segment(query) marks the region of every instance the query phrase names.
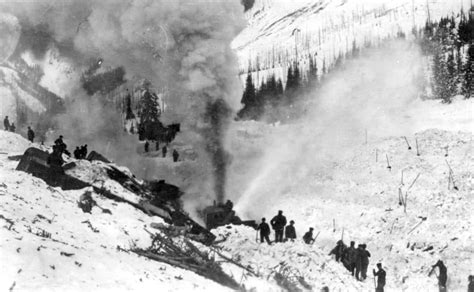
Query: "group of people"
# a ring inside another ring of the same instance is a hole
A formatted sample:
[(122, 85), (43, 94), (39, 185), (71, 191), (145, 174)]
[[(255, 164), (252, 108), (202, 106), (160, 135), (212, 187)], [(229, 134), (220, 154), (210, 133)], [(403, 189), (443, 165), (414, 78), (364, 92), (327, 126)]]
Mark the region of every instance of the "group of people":
[(88, 151), (87, 147), (88, 145), (86, 144), (79, 147), (78, 145), (76, 148), (73, 152), (74, 158), (77, 159), (86, 159)]
[[(16, 127), (14, 123), (10, 123), (8, 116), (6, 116), (4, 120), (4, 127), (5, 131), (15, 132), (16, 131)], [(27, 128), (27, 136), (28, 140), (32, 143), (34, 142), (35, 134), (35, 133), (31, 128), (29, 125)]]
[[(176, 162), (179, 160), (179, 154), (177, 150), (175, 148), (172, 153), (173, 161)], [(167, 154), (168, 150), (167, 146), (166, 145), (161, 148), (162, 153), (162, 157), (165, 158)], [(150, 144), (147, 140), (144, 145), (144, 149), (145, 153), (149, 152), (150, 150)], [(159, 141), (156, 141), (155, 144), (155, 150), (157, 151), (161, 150), (160, 149)]]
[(368, 245), (364, 244), (359, 244), (357, 248), (355, 246), (355, 242), (351, 240), (349, 248), (342, 240), (339, 240), (329, 254), (330, 255), (334, 255), (337, 262), (341, 262), (346, 269), (348, 269), (357, 280), (362, 281), (367, 278), (367, 271), (369, 263), (370, 252), (366, 249)]
[(4, 120), (4, 127), (5, 131), (15, 132), (16, 131), (16, 127), (14, 123), (9, 124), (11, 123), (10, 122), (8, 118), (8, 116), (6, 116)]
[[(351, 240), (350, 247), (347, 247), (340, 239), (328, 255), (334, 255), (337, 262), (341, 262), (352, 274), (357, 280), (362, 281), (367, 278), (367, 271), (369, 263), (370, 252), (366, 249), (367, 245), (365, 244), (359, 244), (357, 248), (355, 246), (355, 242)], [(287, 225), (287, 220), (282, 210), (279, 210), (277, 215), (272, 218), (269, 225), (264, 217), (256, 230), (260, 232), (260, 243), (266, 242), (271, 246), (271, 242), (269, 236), (271, 232), (270, 224), (275, 234), (275, 243), (290, 241), (295, 241), (296, 237), (295, 222), (291, 219), (289, 225)], [(377, 276), (377, 292), (384, 292), (386, 273), (381, 263), (377, 263), (377, 272), (374, 268), (373, 273), (376, 278)], [(313, 237), (314, 228), (310, 227), (303, 237), (303, 241), (307, 244), (311, 244), (317, 239)]]

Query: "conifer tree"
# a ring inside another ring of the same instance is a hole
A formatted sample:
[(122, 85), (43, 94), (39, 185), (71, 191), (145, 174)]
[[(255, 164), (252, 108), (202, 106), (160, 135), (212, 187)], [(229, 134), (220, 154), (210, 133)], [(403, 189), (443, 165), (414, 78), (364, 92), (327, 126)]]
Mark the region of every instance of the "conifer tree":
[(156, 94), (150, 92), (147, 88), (140, 99), (139, 110), (140, 123), (139, 127), (142, 131), (142, 138), (149, 140), (154, 140), (158, 139), (158, 134), (163, 130), (163, 126), (159, 120), (159, 115), (160, 117), (158, 98)]
[(135, 114), (134, 114), (132, 109), (131, 106), (131, 95), (129, 94), (127, 94), (126, 99), (126, 120), (134, 119), (135, 118)]
[(464, 68), (464, 81), (462, 85), (462, 92), (465, 96), (465, 98), (471, 98), (474, 94), (474, 44), (472, 43), (471, 43), (467, 51), (467, 57)]

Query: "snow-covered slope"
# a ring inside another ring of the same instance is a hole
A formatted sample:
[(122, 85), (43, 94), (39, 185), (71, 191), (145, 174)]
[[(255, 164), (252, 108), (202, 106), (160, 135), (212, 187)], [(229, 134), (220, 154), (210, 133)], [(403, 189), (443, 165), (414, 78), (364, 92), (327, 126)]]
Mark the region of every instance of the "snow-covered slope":
[(30, 291), (39, 289), (45, 291), (154, 291), (159, 287), (160, 291), (228, 291), (226, 288), (193, 273), (167, 265), (147, 260), (125, 250), (134, 246), (146, 248), (151, 242), (150, 235), (144, 230), (144, 226), (149, 226), (151, 222), (164, 223), (159, 217), (150, 217), (126, 204), (112, 201), (99, 197), (93, 197), (101, 207), (111, 210), (112, 214), (103, 213), (99, 208), (93, 208), (92, 214), (84, 213), (76, 204), (83, 191), (64, 191), (58, 188), (51, 188), (45, 182), (26, 173), (14, 170), (18, 162), (7, 159), (8, 154), (21, 153), (31, 144), (16, 134), (0, 131), (0, 225), (0, 287), (0, 291)]
[(466, 0), (457, 1), (411, 0), (301, 0), (294, 1), (273, 0), (256, 0), (253, 8), (246, 12), (248, 26), (237, 36), (232, 45), (239, 55), (240, 65), (242, 73), (246, 73), (250, 64), (251, 70), (262, 71), (252, 77), (263, 81), (269, 73), (274, 73), (276, 77), (285, 80), (287, 67), (292, 61), (297, 61), (304, 72), (309, 65), (308, 57), (316, 57), (318, 68), (322, 69), (324, 61), (326, 68), (330, 66), (339, 55), (343, 55), (352, 50), (353, 46), (360, 48), (369, 44), (376, 45), (385, 39), (395, 37), (400, 33), (410, 35), (414, 27), (421, 28), (429, 18), (435, 21), (441, 17), (453, 15), (458, 18), (460, 10), (468, 11), (470, 2)]
[[(230, 173), (228, 194), (234, 195), (237, 212), (253, 219), (272, 218), (281, 208), (289, 220), (296, 220), (297, 235), (301, 238), (310, 226), (321, 232), (314, 248), (322, 248), (324, 252), (313, 257), (319, 265), (325, 264), (327, 274), (339, 271), (328, 265), (329, 259), (323, 253), (328, 253), (344, 232), (344, 242), (367, 243), (368, 249), (372, 254), (369, 272), (379, 260), (387, 269), (387, 291), (437, 291), (436, 276), (428, 277), (430, 267), (440, 258), (448, 267), (448, 291), (465, 291), (468, 276), (474, 273), (473, 257), (474, 219), (471, 211), (474, 203), (473, 100), (458, 100), (449, 105), (436, 101), (415, 101), (405, 110), (394, 115), (384, 108), (380, 117), (373, 115), (366, 128), (344, 128), (340, 119), (327, 121), (316, 114), (314, 124), (305, 119), (300, 123), (285, 125), (269, 125), (257, 122), (240, 122), (232, 132), (230, 142), (234, 155)], [(292, 246), (264, 248), (252, 244), (251, 232), (239, 231), (229, 237), (239, 243), (239, 248), (232, 251), (242, 256), (242, 262), (257, 266), (269, 273), (277, 263), (268, 259), (267, 253), (304, 273), (318, 265), (303, 265), (294, 259)], [(346, 280), (347, 272), (341, 270), (339, 276), (326, 278), (328, 274), (316, 277), (311, 283), (318, 288), (327, 284), (331, 291), (338, 291), (340, 282), (347, 288), (339, 291), (369, 291), (373, 289), (372, 277), (360, 286)], [(399, 202), (399, 191), (407, 200), (406, 214)], [(451, 166), (455, 183), (448, 186)], [(296, 244), (295, 250), (303, 249), (301, 253), (306, 255), (309, 250)], [(241, 239), (237, 233), (247, 234), (248, 241)], [(339, 118), (353, 122), (349, 114)], [(411, 147), (409, 151), (405, 135)]]

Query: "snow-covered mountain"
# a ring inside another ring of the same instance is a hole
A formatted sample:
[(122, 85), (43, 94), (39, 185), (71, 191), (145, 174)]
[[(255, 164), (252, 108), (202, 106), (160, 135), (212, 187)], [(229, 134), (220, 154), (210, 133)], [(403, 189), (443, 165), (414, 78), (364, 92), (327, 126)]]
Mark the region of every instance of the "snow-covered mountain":
[(12, 63), (0, 65), (0, 97), (2, 104), (0, 108), (0, 116), (9, 116), (10, 122), (18, 123), (27, 122), (34, 125), (38, 120), (38, 116), (47, 112), (52, 113), (57, 113), (62, 110), (63, 102), (61, 98), (36, 82), (26, 75), (28, 73), (18, 68)]
[(232, 45), (239, 55), (241, 74), (245, 75), (248, 70), (260, 72), (252, 76), (258, 86), (270, 73), (285, 81), (287, 68), (292, 62), (297, 61), (304, 73), (309, 65), (309, 57), (316, 57), (317, 68), (330, 67), (337, 57), (346, 54), (354, 48), (362, 48), (370, 45), (374, 46), (390, 38), (403, 34), (409, 37), (413, 30), (423, 27), (428, 20), (436, 21), (445, 16), (459, 17), (460, 11), (468, 12), (470, 7), (470, 1), (398, 0), (302, 0), (294, 1), (272, 0), (255, 0), (253, 7), (246, 12), (248, 23), (247, 27), (237, 36)]

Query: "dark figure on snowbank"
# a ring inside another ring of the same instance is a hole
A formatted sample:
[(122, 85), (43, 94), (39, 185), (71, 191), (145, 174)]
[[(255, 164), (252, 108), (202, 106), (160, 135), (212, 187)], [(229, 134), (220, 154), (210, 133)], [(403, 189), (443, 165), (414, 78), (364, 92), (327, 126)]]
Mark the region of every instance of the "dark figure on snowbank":
[(57, 145), (53, 145), (53, 152), (49, 154), (48, 159), (47, 157), (47, 162), (50, 167), (51, 171), (55, 174), (64, 174), (64, 170), (63, 170), (62, 166), (64, 163), (64, 161), (62, 157), (62, 153)]
[(92, 199), (92, 195), (91, 191), (87, 190), (84, 194), (82, 194), (78, 202), (78, 207), (81, 208), (84, 213), (91, 213), (92, 208), (97, 204), (93, 198)]
[(173, 158), (173, 161), (176, 162), (177, 162), (179, 158), (179, 154), (177, 150), (175, 149), (174, 149), (172, 154)]
[(159, 141), (157, 140), (155, 143), (155, 151), (159, 151), (160, 149)]
[(88, 148), (87, 150), (88, 145), (86, 144), (82, 146), (81, 145), (80, 151), (80, 155), (81, 159), (86, 159), (87, 154), (88, 152)]
[(56, 145), (59, 152), (63, 153), (66, 151), (67, 147), (68, 146), (64, 143), (63, 139), (63, 137), (61, 134), (58, 139), (56, 139), (54, 143), (55, 143), (55, 147)]
[(333, 248), (329, 254), (330, 255), (335, 255), (335, 258), (337, 262), (345, 260), (344, 259), (344, 254), (347, 248), (347, 246), (342, 242), (344, 241), (341, 240), (337, 241), (336, 247)]
[(436, 264), (432, 266), (432, 270), (430, 272), (428, 276), (432, 276), (431, 275), (434, 271), (437, 266), (439, 270), (438, 281), (439, 291), (442, 292), (448, 291), (447, 290), (446, 284), (447, 282), (447, 268), (441, 260), (438, 260)]
[(34, 142), (35, 134), (33, 130), (32, 131), (31, 127), (28, 126), (27, 136), (29, 141), (32, 143)]
[(354, 276), (355, 269), (356, 267), (356, 263), (357, 251), (355, 247), (355, 242), (353, 241), (350, 242), (350, 247), (346, 249), (344, 254), (344, 258), (342, 261), (345, 267), (350, 271), (351, 271), (352, 276)]
[(283, 242), (283, 235), (284, 229), (287, 223), (286, 217), (284, 216), (283, 215), (283, 211), (279, 210), (278, 215), (274, 216), (270, 222), (270, 223), (272, 227), (275, 231), (275, 242)]
[(468, 278), (468, 292), (474, 292), (474, 276), (472, 275), (471, 274)]
[(163, 158), (166, 157), (167, 152), (167, 148), (165, 145), (162, 149), (162, 156)]
[(144, 150), (145, 152), (149, 152), (149, 143), (147, 140), (144, 145)]
[(10, 132), (15, 132), (16, 131), (16, 127), (14, 123), (13, 122), (10, 126), (10, 130), (9, 128)]
[(81, 149), (80, 151), (79, 147), (75, 147), (77, 148), (73, 151), (74, 158), (77, 159), (81, 159)]
[(356, 264), (356, 279), (361, 281), (366, 279), (367, 275), (367, 269), (369, 264), (369, 260), (370, 254), (366, 249), (366, 245), (364, 244), (360, 244), (357, 249)]
[(311, 228), (310, 226), (309, 231), (306, 232), (303, 237), (303, 241), (307, 244), (312, 244), (310, 243), (314, 242), (313, 234), (313, 230), (314, 230), (312, 226)]
[(7, 115), (4, 120), (4, 127), (5, 131), (9, 131), (10, 129), (10, 123)]
[(291, 240), (293, 242), (296, 238), (296, 233), (294, 225), (295, 222), (292, 219), (290, 222), (290, 225), (286, 226), (285, 231), (285, 241)]
[(377, 277), (377, 281), (376, 292), (384, 292), (384, 287), (386, 283), (386, 273), (384, 269), (383, 270), (382, 265), (381, 263), (377, 263), (377, 267), (378, 271), (376, 273), (375, 269), (373, 269), (373, 273), (374, 277)]
[(265, 240), (269, 245), (271, 244), (269, 239), (270, 229), (269, 225), (266, 223), (266, 219), (262, 217), (262, 221), (257, 228), (257, 230), (260, 230), (260, 240), (262, 244), (264, 241)]

